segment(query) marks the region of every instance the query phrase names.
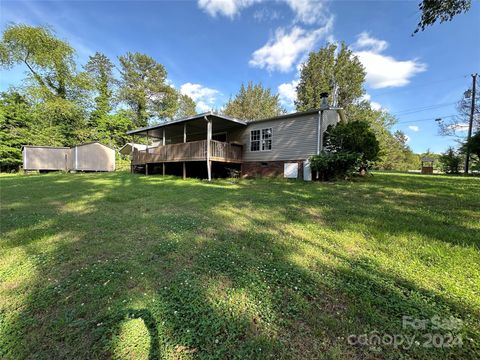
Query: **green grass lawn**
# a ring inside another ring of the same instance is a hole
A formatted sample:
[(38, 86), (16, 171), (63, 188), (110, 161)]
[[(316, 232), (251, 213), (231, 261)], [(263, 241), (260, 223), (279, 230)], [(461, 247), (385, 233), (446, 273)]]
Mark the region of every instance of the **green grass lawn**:
[[(126, 173), (94, 174), (1, 175), (0, 310), (0, 358), (13, 359), (161, 358), (174, 359), (323, 358), (327, 359), (430, 358), (480, 358), (480, 178), (379, 174), (353, 182), (309, 183), (276, 180), (220, 181), (181, 180), (171, 177), (133, 175)], [(452, 331), (445, 329), (401, 327), (403, 315), (418, 319), (461, 319), (463, 324)], [(379, 334), (382, 344), (351, 345), (352, 335)], [(388, 345), (389, 335), (415, 337), (412, 347)], [(429, 334), (440, 334), (444, 348), (427, 347)], [(449, 331), (457, 342), (450, 342)]]

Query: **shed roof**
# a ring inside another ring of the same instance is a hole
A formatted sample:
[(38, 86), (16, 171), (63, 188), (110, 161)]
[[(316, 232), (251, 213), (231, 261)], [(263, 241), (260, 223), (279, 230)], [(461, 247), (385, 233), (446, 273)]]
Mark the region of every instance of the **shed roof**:
[(42, 148), (59, 149), (71, 149), (68, 147), (50, 146), (34, 145), (22, 145), (21, 148)]
[(434, 159), (430, 157), (424, 157), (420, 159), (422, 160), (420, 161), (425, 162), (434, 162)]
[(82, 143), (74, 146), (72, 147), (77, 147), (89, 145), (94, 144), (98, 144), (111, 149), (114, 150), (115, 150), (114, 148), (108, 145), (101, 143), (98, 141), (92, 141), (90, 142)]

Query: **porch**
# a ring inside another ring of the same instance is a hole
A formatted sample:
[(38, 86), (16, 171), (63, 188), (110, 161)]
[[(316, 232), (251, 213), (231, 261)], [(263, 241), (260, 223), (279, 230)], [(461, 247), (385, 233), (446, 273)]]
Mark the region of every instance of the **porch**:
[(146, 137), (148, 145), (145, 150), (133, 149), (132, 156), (132, 170), (139, 167), (148, 175), (149, 169), (156, 169), (161, 166), (160, 174), (167, 174), (165, 169), (179, 163), (183, 163), (183, 178), (187, 176), (187, 164), (194, 166), (193, 161), (198, 165), (204, 162), (208, 180), (212, 179), (212, 163), (230, 165), (237, 168), (242, 161), (242, 145), (235, 141), (246, 126), (246, 122), (210, 112), (191, 117), (167, 122), (152, 126), (131, 131), (127, 134)]
[(190, 142), (155, 146), (157, 147), (150, 147), (145, 150), (140, 150), (134, 149), (132, 156), (132, 165), (143, 165), (149, 163), (180, 162), (185, 161), (208, 161), (206, 160), (230, 163), (241, 163), (242, 159), (242, 147), (241, 145), (218, 141), (214, 140), (210, 140), (210, 147), (207, 140), (201, 140)]

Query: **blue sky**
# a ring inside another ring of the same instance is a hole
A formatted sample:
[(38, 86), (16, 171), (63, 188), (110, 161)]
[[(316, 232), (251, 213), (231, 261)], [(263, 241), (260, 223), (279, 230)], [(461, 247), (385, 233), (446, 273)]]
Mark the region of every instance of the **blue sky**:
[[(455, 103), (471, 83), (470, 73), (480, 72), (480, 6), (476, 2), (469, 13), (457, 16), (451, 23), (438, 24), (411, 37), (420, 16), (416, 1), (353, 1), (255, 0), (140, 1), (1, 1), (0, 24), (2, 29), (10, 22), (52, 26), (60, 38), (67, 40), (77, 49), (78, 64), (84, 64), (90, 55), (99, 50), (114, 60), (127, 51), (147, 53), (166, 67), (169, 79), (176, 88), (192, 96), (198, 105), (198, 111), (221, 107), (238, 89), (241, 83), (249, 81), (261, 82), (280, 94), (284, 106), (292, 112), (299, 66), (309, 51), (323, 47), (327, 41), (344, 41), (351, 46), (367, 69), (367, 96), (374, 106), (381, 106), (397, 116), (398, 122), (395, 128), (404, 131), (409, 137), (409, 144), (414, 151), (422, 152), (429, 148), (437, 153), (456, 143), (453, 138), (439, 136), (434, 118), (456, 115)], [(25, 68), (17, 67), (10, 70), (0, 70), (0, 90), (20, 84), (25, 72)]]

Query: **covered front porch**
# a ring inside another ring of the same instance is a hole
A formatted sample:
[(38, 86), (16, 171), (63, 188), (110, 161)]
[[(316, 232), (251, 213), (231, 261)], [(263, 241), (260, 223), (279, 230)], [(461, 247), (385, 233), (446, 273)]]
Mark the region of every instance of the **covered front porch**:
[(208, 180), (212, 179), (212, 161), (216, 164), (240, 164), (242, 160), (242, 144), (235, 141), (238, 137), (239, 132), (246, 126), (245, 122), (209, 112), (188, 118), (176, 120), (140, 129), (132, 130), (127, 134), (146, 137), (149, 144), (145, 150), (132, 149), (132, 171), (141, 168), (147, 175), (161, 165), (161, 173), (165, 175), (170, 167), (178, 170), (178, 165), (166, 166), (170, 163), (182, 163), (182, 177), (187, 178), (187, 163), (196, 162), (194, 166), (198, 169), (198, 162), (204, 163)]

